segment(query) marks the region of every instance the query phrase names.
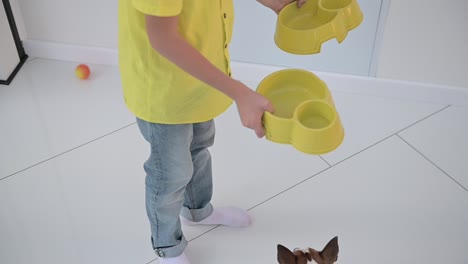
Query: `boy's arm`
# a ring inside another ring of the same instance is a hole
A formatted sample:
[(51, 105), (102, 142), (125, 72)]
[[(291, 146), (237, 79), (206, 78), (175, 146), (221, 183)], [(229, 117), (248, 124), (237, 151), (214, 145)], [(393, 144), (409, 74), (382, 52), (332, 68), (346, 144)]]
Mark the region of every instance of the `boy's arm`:
[[(286, 5), (292, 2), (296, 1), (296, 0), (258, 0), (256, 1), (271, 9), (276, 13), (278, 14)], [(300, 7), (308, 0), (297, 0), (297, 2), (298, 7)]]
[(246, 127), (253, 129), (259, 138), (264, 136), (264, 130), (262, 124), (262, 116), (265, 111), (274, 112), (272, 104), (266, 98), (255, 92), (243, 84), (229, 77), (212, 64), (197, 50), (188, 43), (178, 32), (178, 17), (158, 17), (146, 15), (146, 22), (147, 31), (151, 44), (155, 50), (182, 69), (196, 78), (219, 90), (231, 98), (236, 102), (242, 124)]

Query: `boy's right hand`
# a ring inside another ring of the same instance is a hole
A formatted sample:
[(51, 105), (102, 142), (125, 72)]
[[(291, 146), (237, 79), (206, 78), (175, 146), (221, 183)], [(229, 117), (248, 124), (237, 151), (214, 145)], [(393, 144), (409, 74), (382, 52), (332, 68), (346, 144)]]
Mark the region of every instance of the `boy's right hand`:
[(241, 121), (244, 126), (251, 129), (255, 131), (257, 137), (261, 138), (265, 135), (264, 126), (263, 128), (262, 118), (265, 111), (273, 113), (274, 109), (273, 105), (263, 96), (253, 91), (246, 86), (239, 82), (239, 89), (234, 99), (236, 103)]
[(297, 1), (297, 6), (300, 7), (305, 4), (307, 0), (256, 0), (265, 6), (270, 8), (271, 9), (277, 14), (287, 5), (292, 2)]

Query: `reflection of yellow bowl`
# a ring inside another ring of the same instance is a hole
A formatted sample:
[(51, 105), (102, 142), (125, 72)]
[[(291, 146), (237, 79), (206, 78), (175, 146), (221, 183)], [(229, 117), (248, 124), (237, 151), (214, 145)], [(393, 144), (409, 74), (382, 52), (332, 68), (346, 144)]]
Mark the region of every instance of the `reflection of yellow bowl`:
[(289, 69), (276, 72), (266, 77), (258, 86), (257, 92), (263, 95), (270, 100), (275, 108), (275, 112), (273, 114), (266, 112), (263, 120), (266, 132), (266, 138), (271, 141), (286, 144), (290, 144), (300, 151), (311, 154), (321, 154), (329, 152), (337, 148), (343, 140), (344, 134), (342, 124), (333, 102), (330, 92), (325, 83), (312, 73), (304, 70)]
[(363, 19), (363, 14), (356, 0), (309, 0), (299, 9), (294, 2), (282, 9), (278, 16), (275, 35), (275, 41), (278, 47), (287, 52), (295, 54), (310, 54), (319, 53), (321, 48), (322, 43), (334, 38), (340, 43), (345, 39), (349, 31), (360, 25)]

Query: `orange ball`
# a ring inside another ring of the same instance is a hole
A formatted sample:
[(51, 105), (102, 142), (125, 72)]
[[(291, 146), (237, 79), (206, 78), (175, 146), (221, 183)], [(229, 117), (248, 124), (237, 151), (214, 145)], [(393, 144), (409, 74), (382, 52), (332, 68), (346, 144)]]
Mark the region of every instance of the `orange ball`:
[(90, 70), (88, 66), (84, 64), (81, 64), (77, 66), (75, 72), (78, 78), (84, 80), (89, 78), (90, 74)]

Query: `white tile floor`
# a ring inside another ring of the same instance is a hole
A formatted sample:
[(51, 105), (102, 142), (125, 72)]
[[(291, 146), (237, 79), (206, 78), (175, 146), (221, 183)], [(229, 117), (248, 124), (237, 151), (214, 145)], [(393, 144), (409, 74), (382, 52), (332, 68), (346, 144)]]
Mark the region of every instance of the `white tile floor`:
[[(247, 229), (233, 229), (221, 227), (184, 227), (186, 237), (191, 240), (187, 251), (194, 264), (201, 263), (276, 263), (276, 244), (280, 243), (290, 248), (310, 246), (320, 248), (335, 235), (339, 235), (340, 245), (339, 263), (429, 263), (468, 264), (468, 174), (467, 159), (468, 109), (457, 107), (334, 92), (334, 97), (346, 131), (345, 141), (339, 149), (322, 157), (305, 155), (288, 146), (257, 139), (253, 133), (241, 127), (234, 106), (217, 119), (217, 140), (212, 150), (215, 176), (214, 205), (236, 205), (249, 210), (255, 218), (255, 223)], [(144, 207), (144, 174), (142, 165), (148, 154), (148, 149), (122, 100), (117, 67), (92, 66), (93, 74), (89, 81), (79, 81), (74, 76), (75, 63), (36, 59), (28, 61), (11, 86), (0, 86), (0, 264), (46, 264), (158, 263), (149, 243), (149, 230)]]

